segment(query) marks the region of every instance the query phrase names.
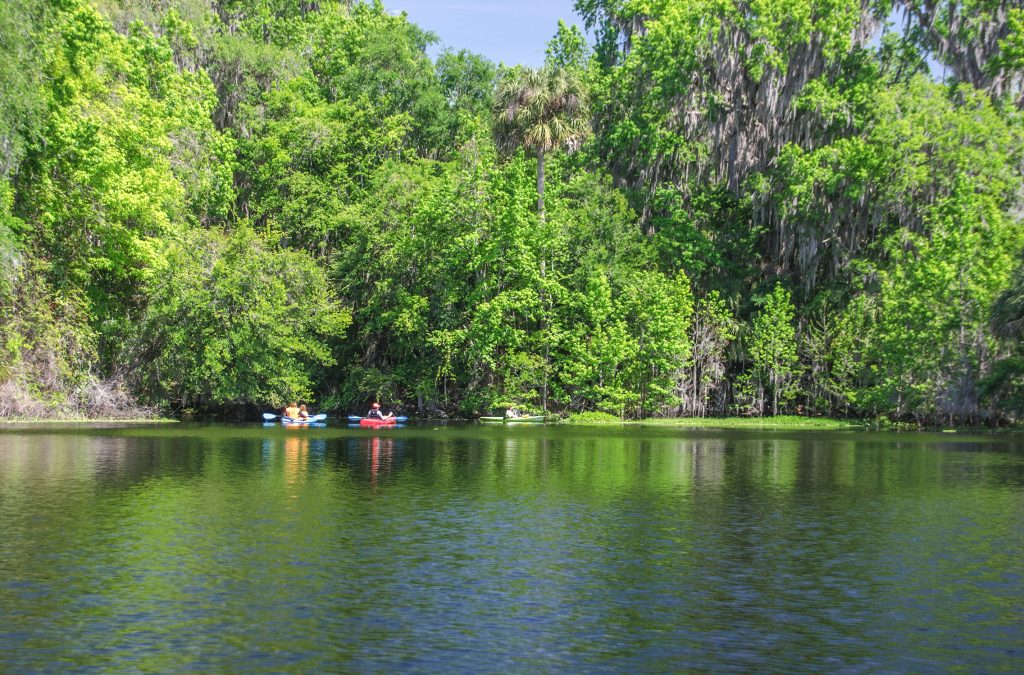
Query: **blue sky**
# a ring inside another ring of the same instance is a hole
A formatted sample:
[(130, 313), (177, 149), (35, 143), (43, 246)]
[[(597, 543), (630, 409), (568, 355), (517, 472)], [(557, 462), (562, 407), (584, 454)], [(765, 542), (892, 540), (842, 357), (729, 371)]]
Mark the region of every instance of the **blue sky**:
[[(508, 65), (521, 64), (540, 66), (543, 62), (546, 42), (555, 34), (559, 18), (582, 26), (582, 22), (573, 10), (573, 0), (383, 0), (386, 8), (391, 12), (405, 11), (412, 22), (438, 35), (444, 45), (457, 50), (464, 48), (487, 57), (495, 62), (503, 62)], [(430, 53), (436, 56), (436, 48)]]
[[(383, 0), (385, 8), (394, 13), (405, 11), (413, 23), (438, 35), (442, 43), (430, 49), (430, 55), (435, 58), (442, 47), (450, 47), (455, 50), (466, 49), (485, 56), (496, 63), (503, 62), (508, 65), (522, 64), (540, 67), (543, 63), (546, 44), (555, 33), (559, 18), (582, 27), (582, 21), (574, 11), (574, 0)], [(942, 79), (945, 71), (936, 61), (928, 59), (934, 79)], [(889, 18), (899, 29), (905, 20), (898, 9)], [(871, 45), (877, 47), (877, 36), (871, 40)]]

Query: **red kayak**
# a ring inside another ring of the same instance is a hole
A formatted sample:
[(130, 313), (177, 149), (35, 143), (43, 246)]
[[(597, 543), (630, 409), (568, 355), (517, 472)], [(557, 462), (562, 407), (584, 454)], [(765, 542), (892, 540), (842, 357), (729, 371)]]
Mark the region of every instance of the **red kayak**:
[(378, 427), (395, 425), (397, 421), (393, 416), (392, 418), (362, 418), (359, 422), (360, 426), (365, 427)]

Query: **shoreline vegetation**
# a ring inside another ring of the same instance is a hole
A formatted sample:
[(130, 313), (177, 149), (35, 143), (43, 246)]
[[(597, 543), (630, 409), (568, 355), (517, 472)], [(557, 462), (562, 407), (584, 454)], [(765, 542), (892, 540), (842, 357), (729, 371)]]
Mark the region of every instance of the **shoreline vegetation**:
[(36, 424), (49, 425), (115, 424), (138, 425), (156, 424), (179, 423), (178, 419), (160, 416), (150, 417), (113, 418), (109, 417), (89, 418), (62, 418), (58, 417), (50, 418), (42, 417), (20, 418), (14, 417), (0, 419), (0, 427), (19, 425), (32, 425)]
[(583, 413), (568, 417), (559, 423), (583, 426), (618, 425), (694, 428), (808, 429), (831, 430), (863, 429), (873, 426), (866, 421), (784, 415), (772, 417), (705, 417), (651, 418), (640, 420), (625, 420), (605, 413)]
[(505, 66), (456, 46), (435, 50), (436, 38), (381, 0), (290, 2), (259, 0), (5, 0), (0, 3), (0, 377), (0, 417), (94, 419), (244, 410), (302, 399), (325, 411), (357, 411), (377, 400), (417, 416), (471, 419), (495, 410), (608, 411), (646, 425), (822, 428), (828, 418), (887, 428), (998, 425), (1024, 421), (1024, 49), (1019, 38), (1024, 10), (1008, 0), (937, 3), (850, 0), (777, 2), (576, 0), (576, 24), (553, 24), (543, 64)]
[(609, 414), (589, 412), (573, 415), (561, 420), (560, 424), (580, 426), (652, 426), (672, 428), (763, 429), (844, 430), (944, 432), (949, 433), (958, 431), (981, 432), (1007, 432), (1024, 431), (1024, 425), (1019, 423), (998, 426), (972, 425), (949, 426), (918, 424), (907, 422), (894, 422), (886, 418), (866, 419), (846, 419), (789, 415), (780, 415), (773, 417), (702, 417), (650, 418), (642, 420), (625, 420)]
[[(896, 423), (884, 418), (871, 420), (843, 419), (789, 415), (780, 415), (772, 417), (666, 417), (631, 420), (600, 412), (585, 412), (562, 418), (551, 414), (546, 421), (550, 424), (565, 426), (598, 426), (653, 427), (687, 429), (809, 430), (830, 431), (896, 431), (929, 433), (978, 432), (1024, 432), (1024, 425), (1016, 424), (995, 427), (979, 425), (949, 427)], [(92, 424), (137, 426), (181, 423), (182, 419), (163, 416), (146, 417), (51, 417), (20, 417), (0, 418), (0, 429), (28, 425), (88, 425)], [(432, 423), (441, 421), (467, 423), (477, 422), (476, 418), (438, 420), (426, 417), (410, 420), (414, 422)], [(327, 419), (344, 421), (344, 414)], [(214, 418), (210, 421), (228, 422)], [(234, 424), (240, 420), (230, 419)]]

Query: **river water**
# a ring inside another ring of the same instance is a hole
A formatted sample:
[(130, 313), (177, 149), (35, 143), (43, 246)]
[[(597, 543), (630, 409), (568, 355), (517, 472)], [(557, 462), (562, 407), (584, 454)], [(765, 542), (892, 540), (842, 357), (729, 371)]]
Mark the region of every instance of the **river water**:
[(379, 431), (183, 424), (152, 428), (30, 428), (0, 432), (0, 672), (65, 671), (643, 672), (693, 670), (848, 671), (1024, 671), (1024, 437), (941, 434), (687, 430), (651, 428), (502, 428), (421, 426)]

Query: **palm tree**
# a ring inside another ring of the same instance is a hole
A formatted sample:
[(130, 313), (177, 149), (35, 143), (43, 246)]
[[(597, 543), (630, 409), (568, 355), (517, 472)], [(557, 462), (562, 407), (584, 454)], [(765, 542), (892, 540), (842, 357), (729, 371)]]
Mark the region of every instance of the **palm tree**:
[[(558, 149), (576, 151), (590, 134), (588, 102), (583, 84), (574, 70), (547, 67), (537, 70), (526, 67), (517, 67), (504, 75), (499, 83), (494, 105), (496, 141), (502, 152), (511, 153), (521, 147), (536, 153), (538, 164), (537, 168), (538, 216), (544, 221), (544, 165), (545, 153)], [(550, 342), (546, 342), (542, 404), (545, 412), (547, 408), (548, 373), (550, 369)], [(547, 258), (545, 254), (541, 259), (541, 277), (546, 274)], [(547, 299), (542, 289), (540, 298), (546, 303)], [(545, 326), (549, 323), (545, 317), (542, 321)]]
[(584, 86), (576, 73), (570, 69), (545, 67), (537, 70), (526, 67), (517, 67), (504, 75), (499, 84), (495, 101), (496, 137), (499, 147), (510, 154), (520, 147), (536, 153), (538, 164), (537, 175), (538, 213), (544, 219), (544, 154), (559, 148), (575, 152), (590, 134), (588, 103)]

